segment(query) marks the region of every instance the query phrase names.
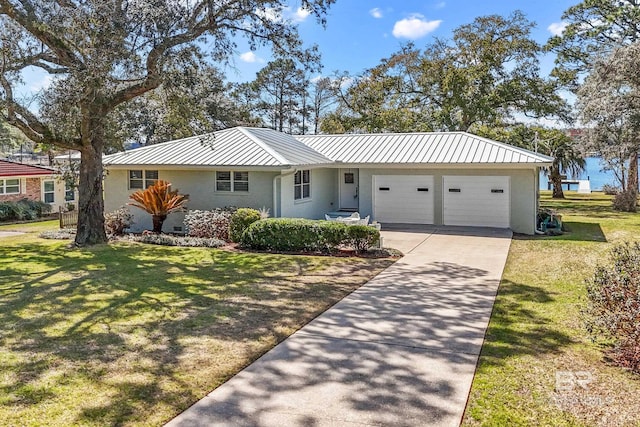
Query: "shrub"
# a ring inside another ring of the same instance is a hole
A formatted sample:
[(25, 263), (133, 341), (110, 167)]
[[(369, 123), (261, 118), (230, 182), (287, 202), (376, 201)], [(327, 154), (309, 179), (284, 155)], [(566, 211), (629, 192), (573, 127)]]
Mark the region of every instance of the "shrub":
[(255, 222), (248, 227), (242, 236), (241, 244), (246, 247), (262, 250), (289, 251), (303, 251), (328, 253), (336, 250), (339, 245), (345, 242), (347, 235), (347, 224), (331, 221), (316, 221), (304, 219), (274, 218)]
[(630, 190), (626, 190), (617, 194), (614, 198), (613, 203), (613, 209), (616, 210), (626, 212), (637, 212), (637, 198), (638, 194), (637, 191)]
[(43, 202), (26, 199), (23, 199), (16, 202), (8, 201), (4, 202), (0, 202), (0, 221), (23, 220), (31, 220), (49, 214), (51, 210), (51, 206)]
[(13, 211), (12, 207), (7, 203), (9, 202), (0, 202), (0, 221), (6, 221), (11, 219), (11, 215)]
[(349, 245), (358, 253), (366, 252), (368, 249), (377, 244), (380, 239), (380, 233), (376, 228), (364, 225), (353, 225), (347, 227), (347, 240)]
[(27, 210), (33, 212), (28, 214), (29, 216), (33, 216), (32, 220), (33, 219), (47, 215), (51, 213), (51, 205), (41, 201), (37, 201), (24, 198), (16, 203), (22, 204)]
[(171, 183), (159, 179), (152, 185), (143, 190), (139, 190), (131, 194), (128, 198), (133, 201), (127, 204), (140, 208), (152, 216), (153, 228), (153, 233), (161, 233), (163, 224), (169, 214), (176, 212), (182, 212), (188, 199), (188, 195), (180, 195), (177, 190), (171, 190)]
[(185, 216), (184, 222), (187, 235), (192, 237), (207, 238), (214, 238), (226, 241), (229, 241), (229, 227), (232, 214), (238, 209), (235, 208), (217, 208), (217, 209), (205, 211), (203, 210), (191, 210)]
[(620, 188), (610, 184), (605, 184), (604, 186), (603, 184), (602, 190), (605, 195), (615, 195), (619, 194), (620, 190)]
[(105, 232), (110, 236), (116, 236), (123, 235), (125, 230), (131, 226), (133, 222), (133, 216), (127, 208), (123, 206), (115, 211), (105, 214)]
[(229, 228), (229, 237), (232, 242), (240, 242), (243, 234), (248, 227), (255, 222), (261, 220), (261, 212), (255, 209), (245, 208), (239, 208), (231, 217)]
[(178, 236), (163, 234), (142, 234), (144, 235), (131, 236), (129, 240), (142, 243), (169, 246), (192, 247), (209, 247), (214, 248), (223, 246), (227, 243), (217, 238), (203, 238), (184, 236)]
[(613, 266), (597, 266), (594, 275), (587, 283), (588, 304), (585, 312), (587, 316), (587, 329), (595, 336), (602, 335), (613, 340), (614, 344), (613, 354), (614, 358), (619, 364), (636, 372), (640, 372), (640, 241), (621, 245), (614, 247), (611, 254)]

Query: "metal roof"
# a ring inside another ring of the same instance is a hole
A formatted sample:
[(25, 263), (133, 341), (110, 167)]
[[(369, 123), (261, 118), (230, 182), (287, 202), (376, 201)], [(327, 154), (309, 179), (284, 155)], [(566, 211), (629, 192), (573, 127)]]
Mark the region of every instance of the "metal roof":
[(31, 165), (8, 161), (6, 160), (0, 160), (0, 177), (12, 177), (35, 176), (47, 176), (57, 173), (54, 169), (42, 166)]
[(406, 133), (392, 134), (301, 135), (293, 136), (269, 129), (259, 128), (236, 127), (211, 133), (139, 148), (106, 156), (103, 159), (105, 166), (124, 165), (174, 166), (273, 167), (328, 165), (338, 162), (348, 164), (529, 164), (546, 165), (552, 162), (553, 158), (513, 146), (463, 132)]
[(236, 127), (208, 134), (181, 139), (139, 148), (104, 156), (103, 161), (106, 166), (117, 165), (142, 165), (219, 166), (236, 166), (279, 167), (297, 165), (311, 165), (330, 164), (332, 161), (289, 135), (269, 129), (257, 128)]
[(520, 148), (463, 132), (433, 132), (427, 133), (370, 134), (312, 135), (296, 136), (300, 141), (334, 161), (351, 164), (538, 164), (542, 165), (551, 163), (553, 158)]

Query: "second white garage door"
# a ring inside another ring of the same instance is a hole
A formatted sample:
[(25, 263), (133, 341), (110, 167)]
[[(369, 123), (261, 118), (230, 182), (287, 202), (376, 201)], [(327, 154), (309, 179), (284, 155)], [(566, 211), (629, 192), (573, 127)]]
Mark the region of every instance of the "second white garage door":
[(510, 228), (510, 184), (509, 177), (505, 176), (443, 176), (443, 221), (445, 225), (480, 226), (503, 228)]
[(429, 224), (434, 224), (434, 191), (433, 187), (434, 181), (433, 176), (421, 175), (373, 175), (373, 211), (375, 220), (382, 223)]

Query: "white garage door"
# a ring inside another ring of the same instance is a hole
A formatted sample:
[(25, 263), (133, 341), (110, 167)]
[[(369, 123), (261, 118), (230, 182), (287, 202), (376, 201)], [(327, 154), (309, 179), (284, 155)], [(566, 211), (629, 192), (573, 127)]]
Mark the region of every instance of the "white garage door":
[(373, 175), (373, 204), (374, 220), (383, 223), (434, 224), (434, 192), (433, 185), (434, 181), (433, 176), (419, 175)]
[(509, 177), (505, 176), (443, 176), (443, 221), (445, 225), (481, 226), (501, 228), (510, 228), (510, 194)]

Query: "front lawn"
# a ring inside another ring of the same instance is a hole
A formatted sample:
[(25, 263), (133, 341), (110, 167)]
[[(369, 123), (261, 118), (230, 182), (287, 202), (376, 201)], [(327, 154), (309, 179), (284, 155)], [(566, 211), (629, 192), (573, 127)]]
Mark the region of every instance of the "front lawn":
[(49, 426), (92, 425), (162, 425), (317, 315), (352, 291), (389, 264), (390, 260), (253, 254), (200, 248), (175, 248), (126, 243), (109, 244), (81, 250), (67, 248), (68, 242), (39, 239), (35, 232), (53, 225), (21, 225), (1, 228), (31, 232), (23, 235), (0, 239), (0, 418), (2, 425), (45, 425)]
[(640, 239), (640, 215), (611, 211), (611, 198), (600, 194), (584, 195), (568, 192), (565, 201), (551, 200), (549, 192), (544, 192), (541, 203), (560, 212), (570, 232), (558, 237), (542, 237), (514, 236), (474, 381), (463, 425), (506, 426), (611, 426), (640, 425), (640, 377), (610, 365), (605, 359), (602, 346), (592, 343), (585, 330), (580, 310), (586, 302), (585, 279), (591, 276), (597, 263), (606, 263), (610, 248), (615, 244)]

